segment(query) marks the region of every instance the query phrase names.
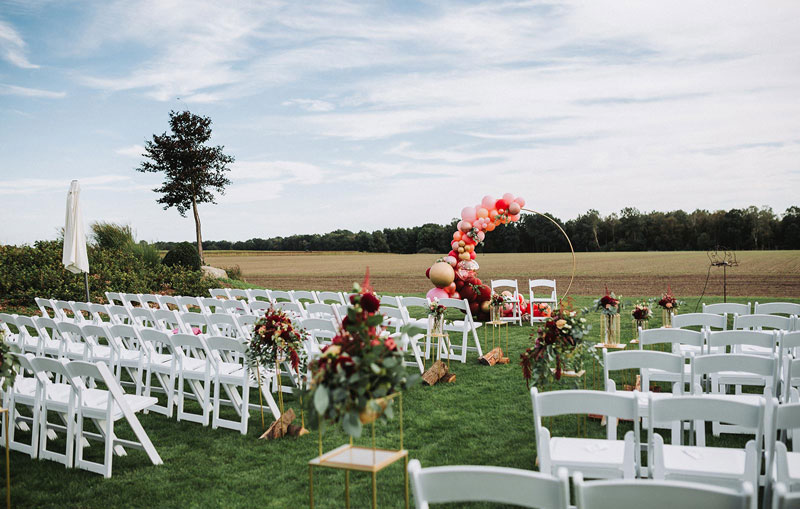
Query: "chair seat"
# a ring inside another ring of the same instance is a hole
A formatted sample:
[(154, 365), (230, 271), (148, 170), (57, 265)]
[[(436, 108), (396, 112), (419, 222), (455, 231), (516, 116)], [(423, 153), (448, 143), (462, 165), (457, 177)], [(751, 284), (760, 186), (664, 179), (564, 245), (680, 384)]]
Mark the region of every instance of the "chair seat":
[(184, 372), (205, 373), (208, 361), (204, 359), (200, 359), (192, 357), (188, 357), (184, 356), (182, 362), (182, 368)]
[(701, 475), (706, 474), (714, 477), (741, 478), (745, 474), (746, 464), (746, 452), (741, 449), (671, 445), (663, 445), (663, 463), (666, 470), (673, 474), (690, 475)]
[(618, 440), (560, 437), (552, 437), (550, 441), (550, 457), (552, 462), (557, 465), (570, 466), (578, 466), (587, 464), (601, 466), (617, 466), (622, 467), (624, 462), (625, 442)]
[(72, 388), (69, 384), (57, 383), (48, 383), (46, 388), (47, 392), (47, 403), (50, 408), (56, 406), (65, 408), (68, 403)]
[(788, 473), (790, 478), (794, 481), (800, 481), (800, 452), (788, 452), (786, 456), (788, 467)]
[(218, 372), (222, 375), (242, 374), (244, 368), (241, 364), (237, 363), (227, 362), (218, 362)]
[[(82, 410), (84, 417), (95, 418), (105, 418), (110, 392), (100, 389), (86, 389), (83, 393), (83, 401)], [(158, 401), (156, 397), (139, 396), (131, 394), (124, 394), (123, 396), (129, 408), (135, 413), (155, 405)], [(123, 417), (123, 413), (119, 404), (115, 401), (113, 406), (112, 415), (113, 420), (117, 420)]]
[(13, 389), (15, 393), (16, 397), (21, 396), (34, 397), (36, 392), (37, 382), (35, 378), (29, 377), (24, 378), (20, 376), (15, 381)]

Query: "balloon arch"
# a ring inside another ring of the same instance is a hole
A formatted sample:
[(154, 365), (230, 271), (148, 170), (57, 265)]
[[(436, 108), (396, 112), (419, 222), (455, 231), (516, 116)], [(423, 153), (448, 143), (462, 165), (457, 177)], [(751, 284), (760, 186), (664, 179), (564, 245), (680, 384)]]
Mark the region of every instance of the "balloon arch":
[[(479, 268), (476, 258), (475, 248), (484, 242), (487, 232), (492, 232), (498, 225), (520, 221), (522, 210), (541, 215), (554, 223), (565, 237), (572, 253), (572, 276), (564, 296), (569, 292), (575, 273), (575, 254), (570, 240), (563, 228), (550, 217), (535, 211), (525, 208), (525, 199), (506, 192), (499, 200), (489, 196), (484, 196), (480, 204), (463, 208), (451, 245), (451, 250), (448, 255), (439, 259), (427, 270), (426, 275), (435, 287), (427, 292), (428, 299), (456, 298), (468, 300), (472, 315), (482, 322), (489, 317), (489, 303), (492, 293), (491, 288), (480, 280), (477, 275)], [(523, 313), (531, 311), (520, 295), (520, 308)]]

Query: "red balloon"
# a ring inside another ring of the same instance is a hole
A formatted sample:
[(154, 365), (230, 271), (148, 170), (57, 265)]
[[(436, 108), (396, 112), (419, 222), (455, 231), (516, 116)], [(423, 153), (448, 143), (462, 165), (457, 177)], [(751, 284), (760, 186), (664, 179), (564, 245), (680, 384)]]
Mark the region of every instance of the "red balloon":
[(426, 273), (426, 278), (430, 279), (430, 267), (426, 270), (425, 275)]
[(455, 281), (445, 288), (445, 289), (448, 293), (452, 295), (457, 290)]
[(476, 255), (474, 251), (470, 251), (469, 253), (471, 261), (472, 259), (473, 261), (476, 257)]
[(471, 313), (474, 315), (478, 312), (479, 306), (480, 305), (476, 302), (473, 302), (469, 305)]
[(455, 250), (451, 250), (448, 255), (454, 257), (454, 258), (458, 258), (458, 254)]
[(505, 200), (501, 199), (500, 199), (496, 201), (495, 206), (496, 209), (504, 209), (504, 210), (508, 208), (508, 204)]
[(456, 287), (457, 290), (462, 290), (460, 289), (464, 287), (464, 281), (460, 279), (457, 278), (454, 283)]
[(482, 281), (476, 277), (477, 278), (473, 278), (473, 283), (471, 284), (478, 285), (482, 285)]

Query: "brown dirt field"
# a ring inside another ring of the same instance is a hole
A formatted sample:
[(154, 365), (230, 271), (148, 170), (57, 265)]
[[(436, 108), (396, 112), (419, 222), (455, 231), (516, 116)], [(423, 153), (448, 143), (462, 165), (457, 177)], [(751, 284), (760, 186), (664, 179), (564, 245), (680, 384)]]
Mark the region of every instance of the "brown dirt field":
[[(425, 292), (431, 287), (423, 272), (438, 256), (424, 254), (406, 255), (344, 252), (224, 252), (206, 251), (206, 263), (219, 267), (240, 266), (246, 281), (272, 289), (313, 289), (348, 290), (354, 281), (361, 281), (368, 266), (375, 289), (391, 293)], [(600, 295), (606, 285), (617, 294), (629, 296), (653, 296), (661, 294), (669, 284), (677, 295), (688, 296), (702, 294), (709, 266), (706, 252), (633, 252), (629, 253), (577, 253), (576, 258), (576, 276), (570, 293), (577, 295)], [(728, 295), (735, 296), (796, 298), (800, 296), (800, 251), (750, 251), (737, 253), (739, 266), (728, 269)], [(479, 254), (477, 260), (481, 266), (479, 277), (487, 282), (491, 279), (512, 278), (522, 282), (529, 278), (555, 278), (560, 292), (566, 290), (573, 262), (569, 253), (525, 254)], [(705, 295), (722, 295), (722, 268), (712, 268)]]

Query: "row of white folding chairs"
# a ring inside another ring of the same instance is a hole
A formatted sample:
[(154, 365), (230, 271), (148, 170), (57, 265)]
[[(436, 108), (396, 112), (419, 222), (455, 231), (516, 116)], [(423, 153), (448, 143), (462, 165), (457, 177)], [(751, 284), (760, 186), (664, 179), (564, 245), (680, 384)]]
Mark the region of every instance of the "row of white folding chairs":
[(755, 302), (754, 306), (749, 301), (747, 304), (741, 303), (725, 303), (703, 304), (702, 309), (704, 313), (735, 315), (761, 314), (772, 315), (800, 316), (800, 304), (785, 302), (775, 302), (763, 303)]
[(325, 291), (291, 290), (287, 291), (279, 290), (218, 288), (209, 290), (210, 295), (215, 298), (222, 299), (234, 299), (245, 300), (250, 302), (259, 301), (265, 301), (274, 303), (281, 302), (291, 302), (302, 304), (309, 302), (316, 303), (325, 303), (347, 305), (349, 294), (341, 292)]
[[(554, 474), (504, 467), (469, 465), (457, 465), (422, 468), (418, 459), (409, 461), (408, 471), (417, 509), (428, 509), (431, 504), (489, 502), (536, 509), (637, 509), (645, 505), (650, 509), (672, 509), (676, 507), (698, 507), (720, 509), (749, 509), (757, 495), (750, 483), (743, 483), (733, 488), (714, 487), (691, 482), (635, 479), (586, 481), (579, 471), (573, 477), (575, 504), (570, 505), (570, 488), (567, 468), (561, 468)], [(776, 498), (780, 503), (774, 507), (781, 509), (800, 499), (781, 488)]]
[[(143, 449), (154, 466), (163, 462), (135, 414), (153, 407), (157, 398), (125, 393), (104, 362), (70, 361), (12, 353), (19, 361), (22, 368), (13, 385), (3, 394), (3, 406), (9, 410), (8, 440), (10, 448), (37, 458), (59, 461), (68, 468), (76, 467), (111, 477), (113, 455), (126, 455), (125, 447)], [(85, 456), (84, 448), (89, 446), (89, 440), (104, 442), (102, 462), (92, 461)], [(138, 441), (125, 440), (115, 436), (114, 423), (123, 419), (127, 422)], [(49, 449), (49, 443), (56, 439), (59, 432), (64, 434), (66, 444), (64, 452)], [(87, 430), (84, 423), (87, 419), (92, 421), (99, 433)], [(58, 414), (61, 423), (51, 422), (50, 413)], [(23, 406), (29, 410), (25, 414), (19, 411)], [(22, 433), (30, 431), (27, 440)], [(106, 388), (99, 388), (98, 383)]]
[[(800, 459), (800, 452), (788, 453), (782, 443), (776, 444), (778, 432), (800, 427), (800, 403), (779, 405), (775, 399), (770, 405), (770, 428), (764, 429), (766, 405), (763, 397), (748, 402), (705, 395), (678, 395), (668, 398), (655, 398), (650, 393), (647, 414), (642, 416), (637, 391), (612, 393), (596, 391), (572, 390), (540, 393), (534, 386), (531, 390), (539, 467), (542, 472), (555, 474), (560, 467), (593, 478), (618, 478), (631, 479), (638, 476), (662, 480), (684, 480), (727, 486), (745, 482), (759, 487), (761, 467), (766, 463), (768, 476), (763, 483), (769, 486), (773, 481), (797, 483), (800, 479), (779, 477)], [(543, 418), (586, 414), (602, 415), (608, 418), (606, 439), (563, 437), (552, 437), (550, 429), (543, 424)], [(720, 421), (750, 429), (753, 436), (744, 449), (716, 447), (707, 447), (699, 442), (697, 433), (709, 422)], [(679, 426), (686, 421), (694, 423), (695, 444), (684, 444), (680, 432), (677, 442), (666, 444), (654, 428)], [(648, 465), (641, 464), (640, 420), (643, 416), (659, 426), (648, 426), (647, 452)], [(633, 422), (633, 430), (627, 432), (621, 441), (617, 436), (616, 419), (625, 419)], [(756, 508), (755, 499), (751, 507)]]

